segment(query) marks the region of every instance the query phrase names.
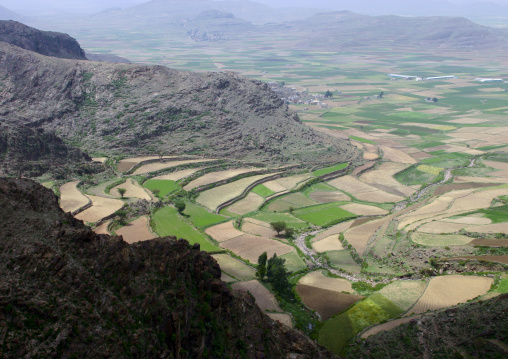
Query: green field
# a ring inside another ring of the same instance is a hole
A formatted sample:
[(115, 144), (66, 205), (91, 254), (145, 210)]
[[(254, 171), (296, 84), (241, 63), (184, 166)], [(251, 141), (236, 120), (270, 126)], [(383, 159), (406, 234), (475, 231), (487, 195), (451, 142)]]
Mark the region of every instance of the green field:
[(167, 206), (157, 211), (152, 216), (153, 228), (160, 237), (169, 236), (175, 236), (178, 238), (184, 238), (192, 244), (197, 243), (201, 244), (201, 250), (212, 252), (217, 252), (222, 250), (213, 244), (206, 236), (194, 228), (189, 224), (180, 216), (175, 208)]
[(262, 221), (268, 223), (279, 221), (286, 222), (289, 227), (296, 229), (302, 229), (308, 227), (307, 223), (299, 219), (288, 213), (265, 213), (261, 212), (251, 216), (251, 217)]
[(348, 163), (342, 163), (334, 166), (321, 169), (312, 172), (312, 175), (317, 177), (331, 173), (337, 171), (341, 170), (347, 167), (348, 165)]
[(186, 203), (186, 207), (183, 213), (193, 224), (195, 226), (202, 229), (212, 225), (217, 224), (224, 221), (228, 218), (223, 216), (208, 212), (205, 208), (193, 203)]
[(361, 266), (357, 264), (351, 256), (348, 250), (339, 250), (333, 251), (326, 252), (326, 256), (327, 256), (331, 265), (336, 268), (342, 269), (348, 272), (355, 273), (359, 273), (361, 270)]
[(177, 182), (170, 180), (160, 180), (150, 179), (143, 183), (143, 187), (147, 188), (153, 192), (155, 190), (159, 190), (159, 192), (158, 196), (162, 198), (162, 197), (167, 196), (166, 195), (176, 191), (181, 190), (181, 188), (177, 183)]
[(276, 193), (265, 186), (261, 184), (252, 189), (252, 192), (259, 195), (263, 197), (268, 197)]
[(296, 252), (290, 252), (279, 257), (285, 259), (285, 266), (288, 271), (295, 272), (308, 268), (300, 257)]
[(338, 207), (344, 203), (338, 202), (340, 203), (327, 204), (319, 205), (296, 210), (292, 213), (297, 217), (305, 221), (321, 227), (326, 227), (358, 216), (341, 208)]
[(415, 185), (422, 185), (431, 182), (436, 176), (432, 174), (424, 172), (418, 169), (418, 165), (413, 165), (407, 169), (395, 175), (394, 178), (403, 184), (408, 186)]

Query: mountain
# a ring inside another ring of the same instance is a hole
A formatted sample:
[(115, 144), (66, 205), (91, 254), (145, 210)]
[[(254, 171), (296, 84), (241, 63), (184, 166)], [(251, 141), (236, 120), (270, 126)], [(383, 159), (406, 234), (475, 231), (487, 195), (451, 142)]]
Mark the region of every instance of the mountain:
[(242, 358), (333, 358), (334, 356), (300, 333), (271, 320), (259, 309), (250, 295), (233, 292), (220, 280), (221, 271), (216, 261), (208, 254), (199, 250), (199, 245), (190, 246), (187, 241), (169, 237), (129, 244), (117, 237), (96, 234), (81, 222), (59, 208), (58, 199), (51, 191), (28, 179), (0, 179), (0, 214), (3, 220), (0, 235), (0, 356), (5, 359), (47, 357), (72, 358), (76, 357), (97, 358)]
[(79, 59), (86, 60), (85, 53), (76, 40), (66, 34), (47, 31), (42, 31), (25, 25), (15, 21), (0, 21), (0, 41), (6, 42), (15, 45), (24, 49), (36, 52), (44, 55), (70, 59)]
[(286, 23), (279, 28), (275, 27), (272, 31), (283, 35), (292, 37), (298, 46), (306, 48), (324, 48), (336, 50), (340, 48), (349, 47), (396, 48), (409, 47), (426, 49), (430, 47), (466, 50), (474, 50), (501, 47), (507, 45), (506, 37), (501, 35), (496, 31), (487, 27), (476, 24), (464, 18), (456, 17), (412, 17), (390, 16), (371, 16), (352, 13), (348, 11), (341, 11), (318, 14), (306, 19)]
[(492, 299), (465, 304), (461, 306), (430, 314), (412, 320), (393, 329), (371, 336), (364, 340), (358, 340), (355, 344), (351, 345), (347, 357), (368, 359), (381, 358), (478, 358), (486, 359), (506, 358), (508, 339), (508, 294), (503, 294)]
[(32, 129), (27, 127), (0, 123), (0, 176), (5, 176), (11, 174), (36, 177), (48, 172), (52, 173), (55, 178), (62, 179), (72, 174), (76, 174), (80, 175), (100, 172), (102, 169), (100, 165), (91, 162), (91, 158), (85, 153), (64, 143), (61, 139), (51, 133), (46, 133), (41, 129)]
[(353, 160), (358, 153), (349, 142), (330, 138), (305, 126), (266, 84), (241, 77), (233, 73), (192, 73), (173, 70), (160, 66), (147, 66), (70, 60), (48, 57), (0, 42), (0, 76), (3, 80), (0, 121), (7, 123), (45, 129), (56, 134), (71, 144), (85, 150), (106, 152), (110, 154), (149, 153), (189, 153), (221, 158), (234, 158), (274, 164), (297, 163), (307, 165)]

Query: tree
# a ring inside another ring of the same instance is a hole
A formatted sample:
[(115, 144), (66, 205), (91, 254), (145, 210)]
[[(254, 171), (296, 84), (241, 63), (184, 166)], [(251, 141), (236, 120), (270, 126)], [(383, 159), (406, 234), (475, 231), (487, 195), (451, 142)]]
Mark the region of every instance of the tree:
[(295, 232), (294, 228), (287, 227), (285, 230), (285, 236), (286, 238), (290, 238), (293, 237), (293, 236)]
[(121, 225), (125, 225), (126, 221), (127, 214), (128, 214), (126, 210), (118, 210), (115, 214), (119, 217), (118, 221)]
[(157, 197), (159, 197), (160, 191), (160, 189), (156, 189), (158, 188), (154, 189), (151, 190), (153, 194)]
[(281, 221), (277, 221), (275, 222), (271, 222), (270, 224), (273, 229), (277, 232), (277, 235), (281, 234), (279, 233), (285, 230), (287, 226), (285, 222)]
[(384, 91), (381, 91), (379, 95), (377, 96), (380, 98), (382, 98), (384, 95)]
[(333, 97), (333, 93), (329, 90), (327, 90), (324, 96), (327, 98), (329, 98)]
[(263, 281), (266, 274), (266, 270), (267, 270), (266, 266), (267, 262), (267, 252), (265, 252), (261, 254), (258, 259), (258, 268), (256, 274), (257, 277), (262, 281)]
[(433, 99), (432, 97), (432, 101), (435, 103), (439, 101), (438, 100), (435, 96)]
[(120, 194), (121, 198), (124, 198), (124, 196), (127, 190), (124, 188), (118, 188), (118, 193)]
[(182, 201), (176, 201), (174, 205), (177, 210), (180, 214), (185, 210), (186, 206), (184, 202)]
[(268, 260), (267, 265), (267, 278), (270, 283), (272, 283), (274, 289), (279, 295), (287, 297), (290, 293), (290, 286), (289, 282), (287, 278), (288, 274), (284, 265), (285, 263), (285, 259), (283, 259), (274, 254), (273, 257)]

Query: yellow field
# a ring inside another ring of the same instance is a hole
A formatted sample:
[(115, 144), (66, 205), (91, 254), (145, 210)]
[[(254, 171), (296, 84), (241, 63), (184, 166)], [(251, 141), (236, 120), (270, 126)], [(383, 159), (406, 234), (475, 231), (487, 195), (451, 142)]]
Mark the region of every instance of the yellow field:
[(332, 235), (338, 234), (342, 232), (344, 232), (350, 228), (350, 226), (354, 223), (354, 219), (346, 222), (342, 222), (329, 228), (326, 230), (316, 235), (312, 240), (312, 242), (316, 242), (326, 238)]
[(221, 247), (229, 250), (241, 257), (248, 260), (252, 263), (257, 263), (258, 258), (263, 252), (267, 252), (268, 257), (271, 258), (275, 252), (279, 256), (294, 251), (294, 248), (288, 245), (272, 239), (246, 234), (245, 234), (240, 236), (220, 243)]
[(120, 200), (101, 197), (95, 196), (89, 196), (89, 197), (93, 204), (90, 208), (76, 215), (76, 218), (90, 223), (96, 222), (112, 214), (123, 207), (124, 202)]
[(417, 167), (417, 169), (423, 172), (435, 175), (437, 175), (444, 169), (442, 168), (426, 165), (421, 165)]
[(143, 216), (128, 224), (115, 231), (117, 235), (121, 235), (126, 243), (133, 243), (147, 240), (152, 239), (157, 237), (149, 230), (149, 221), (147, 216)]
[(338, 191), (335, 192), (331, 191), (316, 191), (311, 193), (309, 197), (313, 200), (319, 203), (327, 203), (341, 201), (351, 201), (351, 198), (342, 192)]
[(350, 282), (344, 279), (340, 278), (335, 278), (327, 277), (323, 275), (322, 271), (315, 271), (306, 275), (299, 280), (298, 284), (310, 286), (324, 289), (338, 292), (342, 292), (355, 293)]
[[(137, 157), (120, 160), (117, 165), (117, 170), (120, 172), (126, 172), (136, 165), (142, 162), (150, 160), (155, 160), (161, 158), (158, 156), (143, 156), (141, 157)], [(163, 156), (163, 159), (166, 159), (175, 158), (175, 156)]]
[(326, 238), (316, 242), (312, 242), (312, 246), (316, 252), (321, 253), (329, 251), (337, 250), (341, 250), (344, 249), (343, 244), (339, 241), (337, 233), (336, 235), (332, 235)]
[(382, 145), (378, 147), (380, 148), (380, 149), (383, 153), (383, 158), (388, 161), (402, 163), (413, 164), (417, 162), (415, 159), (405, 152), (398, 149), (389, 147), (387, 146)]
[(221, 171), (208, 173), (194, 180), (187, 184), (184, 188), (186, 191), (190, 191), (192, 189), (206, 185), (224, 180), (235, 177), (242, 174), (254, 171), (256, 170), (252, 168), (238, 168), (236, 169), (232, 169)]
[(354, 247), (360, 256), (364, 253), (370, 238), (377, 232), (377, 230), (388, 220), (385, 218), (377, 220), (371, 221), (356, 227), (347, 230), (344, 234), (345, 239)]
[(373, 206), (366, 205), (355, 203), (352, 203), (341, 206), (341, 208), (354, 214), (359, 215), (365, 216), (372, 215), (384, 215), (389, 213), (389, 212), (381, 208)]
[(255, 298), (255, 301), (259, 308), (264, 311), (275, 311), (282, 312), (282, 311), (274, 295), (260, 283), (256, 280), (253, 280), (245, 282), (239, 282), (232, 285), (233, 290), (239, 291), (248, 292)]
[(93, 230), (96, 234), (105, 234), (109, 235), (112, 234), (108, 231), (108, 227), (111, 222), (112, 221), (108, 221), (97, 227)]
[(254, 193), (250, 192), (245, 198), (239, 201), (228, 207), (228, 211), (236, 214), (243, 215), (258, 209), (264, 201), (264, 198)]
[(155, 177), (152, 179), (164, 180), (168, 180), (177, 181), (181, 179), (189, 176), (198, 171), (206, 167), (196, 167), (198, 168), (193, 168), (175, 172), (168, 174)]
[(253, 183), (263, 178), (273, 175), (274, 174), (262, 174), (264, 175), (259, 175), (243, 178), (239, 180), (201, 192), (195, 201), (210, 209), (215, 210), (221, 204), (225, 202), (241, 195), (246, 188)]
[(288, 190), (294, 189), (299, 184), (311, 178), (313, 178), (313, 176), (309, 174), (299, 174), (301, 175), (297, 175), (286, 177), (280, 178), (275, 180), (276, 183)]
[(276, 231), (268, 227), (261, 225), (249, 222), (250, 221), (244, 221), (242, 228), (242, 231), (252, 234), (264, 237), (271, 238), (276, 237), (277, 233)]
[(166, 162), (157, 162), (144, 165), (140, 167), (133, 172), (133, 175), (137, 175), (144, 174), (161, 170), (174, 167), (181, 165), (195, 163), (214, 161), (213, 159), (197, 159), (193, 160), (172, 161)]
[(404, 197), (395, 195), (381, 190), (368, 184), (362, 182), (354, 177), (350, 175), (346, 175), (332, 180), (327, 183), (331, 185), (354, 196), (359, 199), (365, 201), (379, 203), (389, 203), (402, 201)]
[(207, 234), (217, 241), (220, 242), (226, 241), (233, 238), (240, 236), (245, 233), (233, 227), (233, 221), (228, 222), (222, 223), (215, 226), (210, 227), (205, 230), (206, 235)]
[(284, 191), (286, 191), (286, 187), (283, 186), (274, 180), (270, 181), (268, 181), (263, 184), (264, 186), (273, 191), (277, 193)]
[(118, 188), (122, 188), (126, 189), (124, 196), (126, 198), (135, 198), (144, 199), (149, 201), (153, 198), (146, 192), (148, 191), (141, 187), (131, 178), (128, 178), (125, 183), (123, 183), (111, 189), (110, 193), (117, 197), (121, 197), (119, 191), (118, 193)]
[(465, 230), (470, 232), (485, 233), (491, 234), (494, 233), (501, 233), (508, 234), (508, 223), (498, 223), (496, 224), (491, 224), (478, 226), (470, 227), (466, 227)]
[(60, 187), (60, 206), (64, 212), (73, 212), (86, 205), (90, 202), (89, 198), (85, 196), (81, 193), (77, 187), (80, 181), (73, 181), (65, 184)]
[(418, 228), (418, 232), (434, 234), (450, 233), (454, 233), (464, 228), (464, 224), (458, 223), (453, 223), (442, 221), (433, 221), (425, 224)]
[(385, 297), (390, 300), (398, 306), (405, 311), (415, 304), (422, 294), (427, 286), (426, 282), (421, 280), (417, 281), (411, 280), (413, 281), (395, 281), (380, 290), (379, 293)]

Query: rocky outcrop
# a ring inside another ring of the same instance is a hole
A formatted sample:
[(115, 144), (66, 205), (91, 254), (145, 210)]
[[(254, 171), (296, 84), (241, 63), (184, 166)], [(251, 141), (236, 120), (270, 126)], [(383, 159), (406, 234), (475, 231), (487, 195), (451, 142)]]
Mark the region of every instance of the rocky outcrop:
[(85, 53), (76, 40), (68, 35), (62, 33), (46, 31), (42, 31), (25, 25), (16, 21), (0, 21), (0, 40), (14, 45), (30, 51), (49, 56), (71, 59), (77, 59), (86, 60)]
[(82, 223), (59, 209), (57, 197), (49, 190), (30, 180), (0, 179), (0, 214), (2, 218), (0, 236), (0, 358), (76, 357), (97, 358), (242, 358), (332, 358), (333, 356), (302, 334), (271, 320), (260, 311), (251, 297), (233, 292), (220, 280), (221, 271), (215, 260), (196, 246), (190, 246), (186, 240), (167, 237), (129, 245), (119, 237), (97, 235)]
[(241, 77), (233, 73), (192, 73), (174, 70), (159, 66), (147, 66), (75, 61), (47, 57), (4, 43), (0, 43), (0, 109), (0, 121), (41, 128), (57, 133), (60, 137), (82, 149), (105, 152), (110, 154), (151, 153), (199, 154), (213, 157), (243, 159), (274, 164), (301, 163), (306, 165), (347, 161), (357, 157), (357, 151), (348, 141), (332, 138), (318, 133), (301, 123), (299, 119), (266, 84)]
[(0, 175), (13, 175), (35, 177), (47, 172), (51, 173), (57, 178), (61, 179), (73, 174), (86, 174), (100, 172), (102, 169), (99, 164), (91, 162), (91, 158), (85, 153), (64, 143), (62, 140), (52, 133), (45, 133), (43, 129), (33, 129), (22, 126), (0, 123)]

